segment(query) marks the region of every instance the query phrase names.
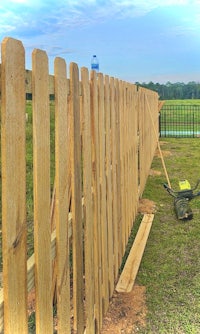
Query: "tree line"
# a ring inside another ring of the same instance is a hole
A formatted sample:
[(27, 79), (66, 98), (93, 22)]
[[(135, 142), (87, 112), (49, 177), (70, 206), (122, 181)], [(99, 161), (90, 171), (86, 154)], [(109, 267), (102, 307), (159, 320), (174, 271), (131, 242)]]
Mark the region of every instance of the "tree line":
[(164, 100), (183, 99), (200, 99), (200, 83), (193, 81), (187, 83), (179, 82), (174, 83), (168, 82), (166, 84), (154, 83), (152, 81), (148, 83), (142, 83), (136, 82), (135, 84), (139, 86), (147, 88), (157, 92), (159, 96), (160, 100)]

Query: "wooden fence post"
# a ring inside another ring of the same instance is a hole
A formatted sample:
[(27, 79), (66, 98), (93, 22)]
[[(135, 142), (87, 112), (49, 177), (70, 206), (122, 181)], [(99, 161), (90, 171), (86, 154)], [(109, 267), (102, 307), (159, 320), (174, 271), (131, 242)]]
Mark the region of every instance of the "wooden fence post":
[(27, 322), (27, 270), (26, 231), (26, 172), (25, 149), (25, 60), (24, 49), (21, 42), (10, 38), (3, 39), (2, 48), (2, 109), (1, 128), (2, 134), (1, 138), (2, 160), (2, 226), (3, 248), (3, 268), (4, 302), (4, 333), (9, 334), (16, 334), (27, 333), (28, 329)]

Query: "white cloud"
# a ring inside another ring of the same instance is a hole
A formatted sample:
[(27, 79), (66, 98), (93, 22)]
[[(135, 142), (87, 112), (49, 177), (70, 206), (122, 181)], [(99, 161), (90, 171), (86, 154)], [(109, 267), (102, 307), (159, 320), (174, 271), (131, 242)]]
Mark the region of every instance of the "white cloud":
[[(0, 30), (6, 33), (13, 31), (21, 31), (25, 30), (30, 31), (30, 37), (31, 35), (31, 30), (36, 29), (39, 33), (46, 34), (55, 32), (59, 32), (66, 28), (71, 27), (83, 26), (91, 24), (95, 21), (99, 23), (106, 20), (121, 19), (129, 17), (133, 18), (134, 17), (143, 16), (155, 9), (159, 7), (177, 5), (188, 5), (195, 6), (200, 5), (200, 0), (118, 0), (60, 0), (56, 1), (50, 0), (1, 0), (0, 9), (1, 13), (0, 20)], [(194, 16), (192, 20), (196, 20)]]

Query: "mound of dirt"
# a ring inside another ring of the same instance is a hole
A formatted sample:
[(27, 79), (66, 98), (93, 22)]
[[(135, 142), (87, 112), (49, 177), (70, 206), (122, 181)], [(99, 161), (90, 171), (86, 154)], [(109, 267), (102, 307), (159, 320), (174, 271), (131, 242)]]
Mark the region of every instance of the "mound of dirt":
[[(172, 156), (172, 152), (166, 150), (162, 150), (164, 151), (161, 151), (163, 157), (168, 157)], [(162, 156), (160, 155), (160, 151), (157, 149), (155, 153), (156, 158), (157, 157), (158, 157)]]
[(144, 214), (152, 214), (156, 212), (156, 206), (155, 202), (152, 201), (148, 199), (140, 199), (139, 202), (138, 212)]
[(141, 286), (135, 285), (132, 291), (128, 293), (119, 293), (115, 292), (111, 301), (109, 309), (103, 322), (103, 326), (100, 334), (133, 334), (138, 332), (139, 327), (145, 328), (146, 324), (146, 317), (147, 311), (145, 293), (145, 287)]
[(161, 171), (157, 171), (157, 170), (150, 169), (149, 175), (152, 176), (160, 176), (162, 174)]

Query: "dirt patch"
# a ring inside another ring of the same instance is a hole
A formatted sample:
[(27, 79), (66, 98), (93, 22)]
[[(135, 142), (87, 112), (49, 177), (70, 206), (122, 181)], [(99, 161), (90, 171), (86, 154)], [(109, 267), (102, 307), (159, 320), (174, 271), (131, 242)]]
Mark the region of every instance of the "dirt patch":
[(149, 175), (152, 176), (160, 176), (162, 174), (161, 171), (157, 171), (157, 170), (150, 169)]
[[(166, 150), (162, 150), (161, 152), (163, 157), (168, 157), (172, 156), (172, 152)], [(160, 156), (160, 151), (158, 149), (155, 151), (155, 155), (156, 157), (160, 157), (161, 155)]]
[(152, 201), (148, 199), (140, 199), (139, 202), (138, 212), (144, 214), (152, 214), (156, 212), (156, 206), (155, 202)]
[(164, 141), (160, 141), (159, 144), (160, 146), (168, 144), (168, 142)]
[(34, 311), (35, 313), (35, 288), (34, 288), (29, 292), (28, 297), (28, 316), (30, 316)]
[(146, 302), (145, 287), (141, 286), (135, 285), (132, 291), (128, 293), (119, 293), (115, 292), (111, 301), (110, 306), (106, 315), (103, 322), (103, 326), (100, 334), (133, 334), (138, 332), (138, 328), (145, 328), (146, 324), (146, 317), (147, 311)]

